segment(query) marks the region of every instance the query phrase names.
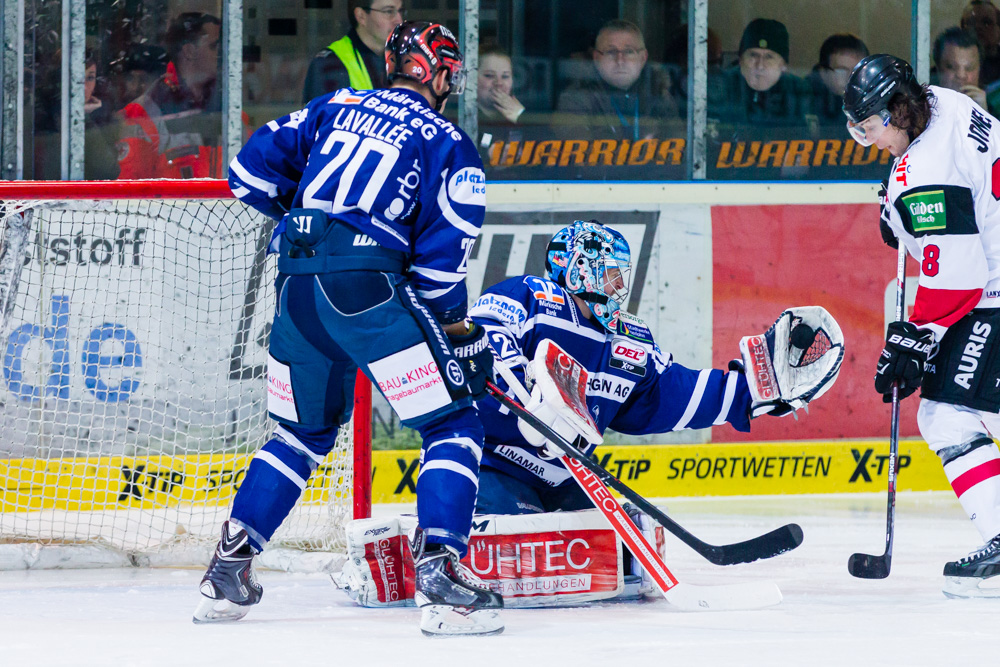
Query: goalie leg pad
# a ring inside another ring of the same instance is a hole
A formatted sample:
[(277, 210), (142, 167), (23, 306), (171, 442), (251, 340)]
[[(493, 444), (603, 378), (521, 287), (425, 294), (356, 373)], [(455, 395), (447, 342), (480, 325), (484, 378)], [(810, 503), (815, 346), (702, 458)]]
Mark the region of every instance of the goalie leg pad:
[[(468, 553), (461, 562), (492, 589), (502, 595), (505, 607), (538, 607), (570, 605), (614, 598), (624, 591), (623, 549), (617, 537), (597, 510), (521, 515), (476, 515)], [(387, 520), (364, 519), (351, 522), (347, 527), (348, 561), (342, 572), (334, 576), (334, 582), (362, 606), (377, 607), (412, 605), (414, 593), (413, 559), (405, 532), (416, 527), (416, 518), (405, 516)]]

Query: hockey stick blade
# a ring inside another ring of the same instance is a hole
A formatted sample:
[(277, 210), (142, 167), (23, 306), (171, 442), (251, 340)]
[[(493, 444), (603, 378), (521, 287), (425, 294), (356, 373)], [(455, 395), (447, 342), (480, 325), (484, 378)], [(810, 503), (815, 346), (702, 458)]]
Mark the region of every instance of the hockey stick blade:
[[(699, 539), (647, 500), (620, 481), (604, 468), (568, 443), (560, 443), (568, 454), (578, 459), (604, 483), (628, 499), (671, 533), (704, 558), (715, 565), (724, 566), (752, 562), (773, 557), (794, 549), (803, 542), (802, 528), (796, 524), (788, 524), (763, 535), (738, 543), (723, 545), (711, 545)], [(490, 381), (487, 388), (501, 403), (511, 409), (512, 405), (523, 412), (523, 408), (509, 397), (498, 387)], [(502, 375), (506, 376), (510, 371), (504, 367)]]
[(783, 598), (779, 588), (774, 582), (749, 582), (716, 586), (701, 586), (680, 582), (670, 590), (665, 597), (671, 605), (682, 611), (725, 611), (752, 610), (779, 604)]
[(891, 564), (891, 555), (887, 554), (880, 556), (858, 553), (853, 553), (849, 559), (848, 566), (849, 573), (856, 578), (875, 579), (883, 579), (889, 576)]
[(782, 595), (774, 582), (754, 582), (708, 586), (696, 586), (678, 581), (602, 481), (580, 461), (565, 453), (561, 459), (567, 469), (597, 509), (603, 514), (626, 548), (639, 563), (667, 601), (681, 611), (724, 611), (757, 609), (781, 603)]

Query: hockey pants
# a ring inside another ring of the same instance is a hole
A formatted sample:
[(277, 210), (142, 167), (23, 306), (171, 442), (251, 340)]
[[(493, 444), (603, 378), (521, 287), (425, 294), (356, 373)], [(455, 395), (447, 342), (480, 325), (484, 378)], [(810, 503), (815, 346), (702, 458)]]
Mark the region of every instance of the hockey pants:
[(446, 335), (403, 276), (370, 270), (310, 275), (279, 275), (276, 285), (278, 301), (270, 337), (268, 368), (268, 410), (278, 424), (273, 436), (255, 456), (234, 501), (231, 519), (246, 528), (257, 548), (262, 548), (291, 510), (312, 473), (333, 448), (339, 426), (350, 421), (356, 372), (359, 367), (393, 407), (403, 425), (418, 430), (422, 436), (421, 467), (417, 482), (418, 516), (429, 542), (451, 545), (465, 555), (476, 496), (483, 439), (482, 424), (461, 373), (448, 372), (458, 365)]

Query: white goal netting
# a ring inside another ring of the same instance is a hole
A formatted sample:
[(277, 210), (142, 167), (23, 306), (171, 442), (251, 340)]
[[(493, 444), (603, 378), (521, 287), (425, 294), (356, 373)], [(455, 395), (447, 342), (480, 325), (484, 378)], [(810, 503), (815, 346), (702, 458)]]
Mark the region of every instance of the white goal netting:
[[(233, 199), (124, 199), (0, 202), (0, 555), (0, 569), (105, 564), (205, 564), (251, 457), (272, 431), (266, 413), (266, 347), (273, 307), (274, 262), (264, 260), (271, 222)], [(335, 450), (312, 477), (300, 503), (275, 536), (268, 551), (337, 552), (343, 548), (342, 526), (352, 515), (352, 430), (343, 428)]]

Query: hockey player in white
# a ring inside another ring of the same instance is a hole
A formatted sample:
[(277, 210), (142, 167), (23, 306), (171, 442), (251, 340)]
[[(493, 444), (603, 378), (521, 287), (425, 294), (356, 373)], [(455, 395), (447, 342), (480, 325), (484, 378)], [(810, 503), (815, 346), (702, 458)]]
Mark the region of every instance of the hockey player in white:
[(343, 89), (311, 101), (304, 109), (270, 122), (255, 133), (230, 165), (230, 188), (244, 202), (278, 221), (269, 250), (278, 255), (277, 304), (269, 341), (268, 412), (278, 424), (272, 437), (254, 457), (238, 492), (211, 565), (201, 583), (202, 601), (195, 613), (196, 622), (239, 619), (261, 599), (262, 590), (253, 575), (252, 562), (296, 503), (309, 477), (333, 447), (339, 426), (350, 419), (356, 371), (360, 368), (379, 389), (405, 424), (420, 431), (423, 441), (417, 492), (418, 528), (414, 548), (417, 601), (422, 608), (421, 627), (425, 634), (494, 634), (502, 631), (502, 597), (478, 585), (459, 562), (467, 547), (477, 489), (484, 432), (473, 399), (483, 396), (493, 361), (483, 330), (467, 319), (466, 264), (485, 215), (485, 177), (474, 142), (441, 115), (448, 95), (463, 90), (465, 71), (456, 39), (443, 25), (422, 22), (406, 22), (396, 27), (385, 46), (389, 89), (366, 91)]
[(882, 197), (881, 231), (884, 240), (895, 248), (900, 240), (921, 268), (915, 302), (909, 321), (890, 323), (875, 377), (875, 388), (890, 403), (893, 383), (899, 382), (900, 399), (922, 388), (918, 417), (919, 431), (941, 458), (947, 478), (986, 545), (965, 558), (944, 565), (945, 592), (952, 595), (986, 595), (979, 583), (1000, 573), (1000, 454), (992, 436), (1000, 434), (1000, 224), (1000, 130), (996, 119), (963, 94), (938, 87), (918, 84), (909, 63), (889, 55), (873, 55), (861, 61), (853, 71), (843, 101), (849, 129), (859, 144), (888, 149), (896, 159)]

